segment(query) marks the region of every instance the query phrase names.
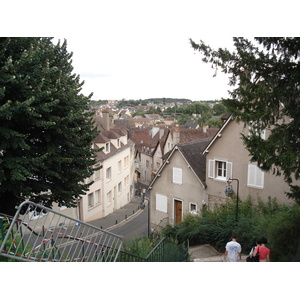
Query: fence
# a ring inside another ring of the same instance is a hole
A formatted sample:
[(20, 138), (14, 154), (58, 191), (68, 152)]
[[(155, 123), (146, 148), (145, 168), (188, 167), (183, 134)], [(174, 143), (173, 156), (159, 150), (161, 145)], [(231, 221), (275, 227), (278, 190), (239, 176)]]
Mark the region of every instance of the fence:
[(187, 241), (179, 245), (171, 241), (164, 237), (155, 247), (145, 258), (137, 256), (121, 251), (120, 252), (117, 261), (122, 262), (185, 262), (189, 260), (189, 255), (188, 251), (189, 247), (189, 242)]
[[(0, 256), (5, 257), (7, 261), (10, 260), (50, 262), (70, 262), (74, 261), (79, 262), (97, 262), (102, 261), (107, 262), (116, 261), (122, 245), (122, 241), (120, 237), (114, 234), (98, 228), (89, 224), (84, 223), (43, 206), (29, 201), (24, 201), (18, 208), (14, 217), (8, 216), (4, 214), (0, 214), (0, 242), (2, 237), (2, 243), (0, 246)], [(21, 212), (26, 211), (21, 217)]]

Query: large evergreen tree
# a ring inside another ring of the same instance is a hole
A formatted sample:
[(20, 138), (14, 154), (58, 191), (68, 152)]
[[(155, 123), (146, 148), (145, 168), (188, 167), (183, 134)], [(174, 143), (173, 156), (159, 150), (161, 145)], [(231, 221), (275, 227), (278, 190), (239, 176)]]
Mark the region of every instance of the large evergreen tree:
[(213, 67), (229, 74), (229, 84), (234, 87), (230, 93), (231, 99), (226, 99), (225, 103), (237, 121), (242, 121), (246, 124), (252, 123), (252, 128), (258, 133), (267, 128), (271, 128), (271, 134), (265, 141), (257, 134), (242, 136), (244, 142), (252, 157), (252, 161), (256, 161), (263, 170), (268, 171), (275, 168), (275, 173), (278, 175), (282, 173), (286, 181), (290, 184), (291, 190), (288, 195), (300, 203), (300, 187), (293, 182), (293, 178), (300, 179), (300, 59), (300, 38), (255, 38), (253, 42), (243, 38), (233, 38), (235, 50), (231, 52), (225, 49), (214, 50), (202, 41), (198, 44), (191, 40), (192, 47), (203, 55), (203, 62), (211, 63)]
[(90, 115), (87, 111), (90, 99), (80, 93), (83, 82), (80, 82), (80, 77), (73, 73), (72, 60), (72, 53), (68, 53), (66, 41), (54, 45), (51, 38), (0, 38), (0, 212), (14, 214), (15, 206), (26, 199), (51, 207), (53, 202), (70, 207), (76, 206), (78, 197), (87, 190), (88, 185), (83, 184), (83, 179), (90, 176), (93, 172), (92, 167), (95, 161), (95, 156), (90, 144), (97, 134)]

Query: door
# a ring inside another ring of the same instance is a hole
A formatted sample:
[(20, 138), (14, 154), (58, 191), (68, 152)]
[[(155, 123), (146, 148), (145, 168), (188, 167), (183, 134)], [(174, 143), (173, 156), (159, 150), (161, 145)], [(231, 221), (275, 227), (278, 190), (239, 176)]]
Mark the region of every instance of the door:
[(175, 224), (178, 224), (182, 222), (182, 201), (178, 200), (174, 200), (174, 216)]

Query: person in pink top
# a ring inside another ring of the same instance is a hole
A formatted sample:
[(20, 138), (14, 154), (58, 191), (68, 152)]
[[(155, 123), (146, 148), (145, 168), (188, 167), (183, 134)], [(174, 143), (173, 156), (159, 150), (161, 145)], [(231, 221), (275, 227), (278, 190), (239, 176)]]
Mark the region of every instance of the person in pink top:
[(261, 238), (261, 246), (256, 247), (256, 248), (253, 253), (253, 257), (254, 256), (258, 253), (259, 253), (259, 262), (270, 262), (270, 249), (266, 247), (267, 241), (267, 239), (265, 238)]

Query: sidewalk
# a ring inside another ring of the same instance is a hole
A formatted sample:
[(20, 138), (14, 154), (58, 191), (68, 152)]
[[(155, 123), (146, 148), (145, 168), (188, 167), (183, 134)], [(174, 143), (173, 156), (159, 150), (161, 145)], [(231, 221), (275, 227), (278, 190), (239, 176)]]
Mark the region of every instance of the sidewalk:
[[(207, 245), (193, 246), (189, 247), (189, 252), (191, 256), (191, 260), (194, 262), (221, 262), (224, 258), (224, 253), (220, 253), (210, 245), (206, 244)], [(247, 255), (242, 255), (242, 260), (241, 258), (240, 262), (246, 262), (246, 259)]]
[(100, 219), (98, 219), (88, 222), (88, 224), (95, 226), (104, 230), (110, 230), (120, 225), (124, 222), (125, 222), (142, 211), (140, 208), (141, 198), (140, 196), (134, 196), (129, 203), (112, 213)]

